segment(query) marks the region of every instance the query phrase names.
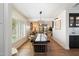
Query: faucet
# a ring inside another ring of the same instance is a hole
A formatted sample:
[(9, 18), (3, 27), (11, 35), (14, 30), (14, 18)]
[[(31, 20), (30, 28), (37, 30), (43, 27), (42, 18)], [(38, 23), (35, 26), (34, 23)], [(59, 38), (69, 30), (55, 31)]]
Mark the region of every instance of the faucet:
[(72, 33), (73, 34), (75, 34), (75, 28), (73, 28)]

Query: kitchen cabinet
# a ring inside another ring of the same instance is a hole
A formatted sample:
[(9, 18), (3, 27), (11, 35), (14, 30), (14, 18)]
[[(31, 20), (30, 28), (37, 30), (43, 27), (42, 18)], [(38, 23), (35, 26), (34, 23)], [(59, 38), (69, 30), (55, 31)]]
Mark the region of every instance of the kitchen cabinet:
[(72, 48), (79, 48), (79, 35), (70, 35), (69, 38), (69, 47)]
[(79, 13), (70, 13), (69, 16), (69, 27), (79, 27)]

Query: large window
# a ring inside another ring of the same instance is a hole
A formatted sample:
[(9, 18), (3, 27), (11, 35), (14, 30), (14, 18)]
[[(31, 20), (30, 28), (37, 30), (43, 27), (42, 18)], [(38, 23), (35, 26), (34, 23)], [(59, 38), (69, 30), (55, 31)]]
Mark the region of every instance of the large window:
[(25, 36), (26, 36), (26, 24), (22, 22), (15, 19), (12, 19), (12, 43), (13, 43), (19, 40)]

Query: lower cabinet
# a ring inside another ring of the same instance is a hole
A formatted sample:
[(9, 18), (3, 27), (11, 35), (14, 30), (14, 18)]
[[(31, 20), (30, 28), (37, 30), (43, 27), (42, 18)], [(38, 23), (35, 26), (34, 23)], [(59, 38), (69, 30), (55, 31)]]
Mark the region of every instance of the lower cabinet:
[(69, 37), (69, 47), (72, 48), (79, 48), (79, 35), (74, 35), (76, 36), (72, 35), (70, 36)]

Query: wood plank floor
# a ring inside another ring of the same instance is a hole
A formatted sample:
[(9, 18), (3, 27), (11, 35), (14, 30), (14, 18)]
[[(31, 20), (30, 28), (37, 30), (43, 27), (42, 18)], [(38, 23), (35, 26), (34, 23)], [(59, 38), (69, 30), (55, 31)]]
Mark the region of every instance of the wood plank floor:
[[(38, 54), (35, 56), (79, 56), (79, 49), (75, 49), (67, 50), (63, 49), (59, 44), (52, 39), (49, 40), (51, 40), (49, 44), (48, 42), (48, 51), (46, 55), (44, 54)], [(17, 56), (34, 56), (34, 53), (32, 43), (29, 41), (23, 45), (18, 51)]]

